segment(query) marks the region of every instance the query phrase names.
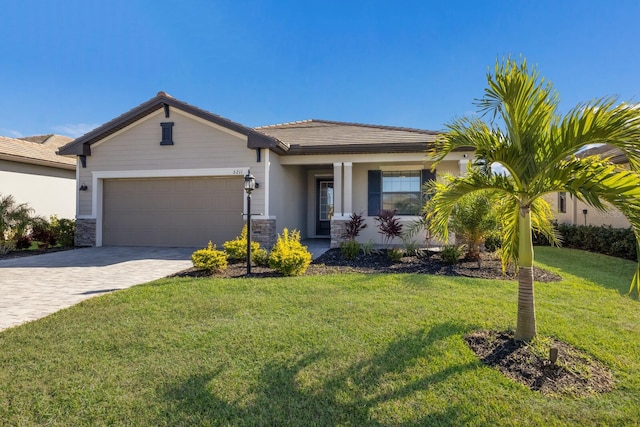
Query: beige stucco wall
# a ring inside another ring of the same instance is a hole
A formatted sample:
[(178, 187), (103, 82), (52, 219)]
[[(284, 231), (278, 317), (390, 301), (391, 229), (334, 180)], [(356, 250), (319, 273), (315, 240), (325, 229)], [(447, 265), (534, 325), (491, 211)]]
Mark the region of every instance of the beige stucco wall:
[(586, 222), (587, 225), (601, 226), (610, 226), (616, 228), (626, 228), (630, 227), (630, 223), (619, 210), (612, 208), (610, 210), (603, 212), (593, 207), (589, 206), (585, 203), (572, 197), (567, 192), (566, 201), (566, 212), (563, 213), (558, 211), (558, 202), (559, 200), (557, 192), (546, 196), (551, 205), (556, 218), (559, 223), (578, 225), (585, 225), (585, 217), (583, 210), (587, 209)]
[(61, 218), (75, 218), (76, 196), (75, 171), (36, 165), (0, 160), (0, 195), (13, 195), (18, 203), (26, 203), (35, 210), (36, 215), (47, 217), (54, 214)]
[[(87, 184), (88, 190), (79, 193), (78, 217), (96, 217), (101, 209), (99, 197), (96, 197), (98, 204), (94, 204), (93, 198), (97, 191), (95, 175), (109, 171), (139, 171), (139, 175), (143, 176), (150, 171), (162, 171), (169, 176), (173, 173), (180, 174), (185, 171), (202, 170), (205, 176), (211, 171), (222, 171), (226, 174), (244, 175), (248, 167), (258, 182), (265, 182), (265, 168), (263, 163), (258, 163), (255, 151), (248, 149), (246, 137), (175, 109), (171, 109), (170, 117), (166, 119), (163, 109), (146, 117), (91, 147), (92, 155), (87, 157), (86, 168), (80, 168), (79, 173), (78, 185)], [(173, 131), (174, 145), (161, 146), (161, 122), (174, 122)], [(252, 211), (257, 212), (264, 211), (264, 190), (254, 191), (252, 202)], [(237, 197), (245, 197), (244, 192), (240, 192)]]

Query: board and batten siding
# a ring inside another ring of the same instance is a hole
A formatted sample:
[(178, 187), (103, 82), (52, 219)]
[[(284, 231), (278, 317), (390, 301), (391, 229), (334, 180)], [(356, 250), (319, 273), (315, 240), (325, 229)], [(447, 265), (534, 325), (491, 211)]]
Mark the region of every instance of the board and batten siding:
[[(142, 171), (175, 170), (249, 168), (259, 183), (264, 182), (264, 167), (257, 160), (255, 151), (247, 148), (247, 137), (241, 135), (176, 109), (171, 109), (170, 117), (166, 119), (163, 109), (155, 112), (91, 147), (92, 155), (87, 157), (86, 168), (79, 167), (78, 185), (85, 184), (90, 188), (79, 193), (78, 216), (89, 216), (98, 214), (92, 211), (92, 200), (94, 189), (92, 184), (93, 172), (110, 171)], [(173, 137), (174, 145), (160, 145), (162, 130), (160, 123), (173, 122)], [(264, 209), (264, 191), (255, 191), (252, 200), (255, 211)]]

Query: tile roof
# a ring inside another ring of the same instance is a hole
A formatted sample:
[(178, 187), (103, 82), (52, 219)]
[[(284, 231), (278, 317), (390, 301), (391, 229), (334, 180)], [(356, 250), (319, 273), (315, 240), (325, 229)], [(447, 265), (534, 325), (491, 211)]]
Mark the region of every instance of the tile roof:
[[(73, 170), (76, 162), (75, 158), (71, 158), (57, 155), (56, 151), (60, 145), (71, 140), (69, 137), (58, 136), (49, 142), (49, 138), (53, 135), (46, 139), (42, 139), (42, 142), (34, 142), (29, 140), (12, 138), (0, 136), (0, 159), (32, 164), (38, 164), (47, 166)], [(25, 137), (30, 139), (35, 137)]]
[(613, 164), (621, 164), (628, 163), (628, 160), (626, 156), (623, 151), (616, 147), (607, 144), (603, 144), (586, 150), (579, 153), (577, 157), (583, 158), (584, 157), (596, 155), (605, 158), (610, 158)]
[(74, 139), (69, 137), (61, 135), (53, 134), (47, 134), (45, 135), (40, 135), (23, 137), (19, 138), (19, 139), (31, 142), (34, 142), (58, 148), (72, 141)]
[(343, 153), (374, 152), (404, 152), (423, 151), (434, 142), (440, 132), (409, 128), (323, 120), (312, 119), (267, 126), (256, 127), (255, 130), (277, 139), (290, 146), (289, 154), (314, 154), (338, 152)]

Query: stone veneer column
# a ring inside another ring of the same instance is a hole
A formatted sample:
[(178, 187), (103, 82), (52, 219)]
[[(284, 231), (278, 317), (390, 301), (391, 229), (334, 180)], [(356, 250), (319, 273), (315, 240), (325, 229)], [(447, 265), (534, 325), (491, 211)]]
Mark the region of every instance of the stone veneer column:
[(276, 226), (276, 219), (252, 219), (252, 230), (251, 237), (252, 241), (258, 242), (260, 246), (266, 249), (271, 249), (275, 244), (277, 239)]
[(330, 244), (330, 248), (339, 248), (341, 243), (348, 240), (343, 236), (346, 230), (346, 223), (350, 220), (346, 219), (338, 219), (332, 218), (331, 223), (330, 238), (331, 236)]
[(91, 246), (95, 246), (96, 242), (96, 219), (76, 219), (76, 224), (74, 240), (75, 246), (82, 247)]

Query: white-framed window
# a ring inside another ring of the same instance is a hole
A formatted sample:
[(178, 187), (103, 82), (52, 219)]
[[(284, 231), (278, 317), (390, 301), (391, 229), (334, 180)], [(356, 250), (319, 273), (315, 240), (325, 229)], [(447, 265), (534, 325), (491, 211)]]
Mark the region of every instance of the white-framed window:
[(410, 170), (406, 171), (382, 171), (382, 209), (396, 211), (398, 215), (418, 215), (422, 207), (423, 202), (421, 189), (422, 181), (420, 170)]

